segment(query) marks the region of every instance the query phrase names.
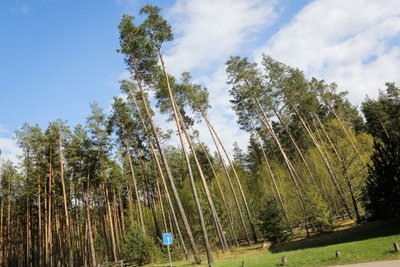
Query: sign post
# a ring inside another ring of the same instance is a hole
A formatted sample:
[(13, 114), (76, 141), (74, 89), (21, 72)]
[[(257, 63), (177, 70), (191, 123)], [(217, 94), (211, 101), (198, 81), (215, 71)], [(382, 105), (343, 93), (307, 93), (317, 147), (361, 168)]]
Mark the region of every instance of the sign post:
[(163, 244), (167, 246), (168, 254), (169, 255), (170, 267), (172, 267), (172, 261), (169, 245), (173, 244), (172, 243), (172, 234), (170, 233), (164, 233), (162, 234), (163, 238)]

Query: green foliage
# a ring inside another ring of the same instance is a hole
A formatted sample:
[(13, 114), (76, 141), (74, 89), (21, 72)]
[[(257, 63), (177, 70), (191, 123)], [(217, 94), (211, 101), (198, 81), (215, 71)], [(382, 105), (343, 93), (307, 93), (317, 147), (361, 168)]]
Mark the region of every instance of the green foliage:
[(313, 191), (310, 194), (308, 207), (312, 214), (309, 218), (308, 224), (309, 222), (312, 226), (312, 228), (319, 232), (329, 232), (333, 230), (333, 224), (331, 219), (331, 215), (327, 202), (325, 201)]
[(153, 262), (159, 257), (160, 252), (150, 238), (144, 233), (142, 231), (139, 225), (135, 223), (132, 223), (127, 232), (127, 234), (122, 246), (121, 253), (124, 258), (129, 261), (140, 266)]
[(400, 137), (395, 136), (382, 142), (376, 140), (374, 144), (375, 150), (371, 158), (373, 163), (367, 167), (369, 167), (369, 175), (367, 179), (366, 198), (365, 204), (367, 210), (373, 218), (395, 217), (400, 215), (400, 201), (399, 203), (400, 195)]
[(366, 119), (366, 125), (367, 131), (373, 135), (374, 137), (378, 137), (382, 139), (387, 138), (391, 136), (400, 134), (399, 128), (400, 118), (400, 88), (396, 87), (394, 83), (387, 83), (386, 92), (381, 91), (378, 99), (374, 100), (367, 98), (362, 104), (362, 110)]
[(266, 200), (264, 207), (261, 211), (258, 217), (258, 226), (260, 231), (265, 238), (272, 242), (282, 242), (287, 240), (291, 238), (292, 234), (285, 222), (283, 214), (280, 211), (275, 201), (271, 200)]

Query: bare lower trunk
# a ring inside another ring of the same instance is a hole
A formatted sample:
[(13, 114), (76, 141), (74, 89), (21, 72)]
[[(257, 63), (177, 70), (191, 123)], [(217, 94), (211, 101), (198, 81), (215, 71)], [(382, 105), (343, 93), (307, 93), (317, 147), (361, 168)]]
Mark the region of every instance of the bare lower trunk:
[(133, 167), (130, 150), (127, 144), (127, 142), (125, 142), (126, 144), (126, 151), (128, 159), (131, 172), (131, 177), (134, 184), (134, 188), (136, 196), (136, 203), (138, 210), (141, 227), (143, 232), (145, 233), (145, 227), (143, 215), (142, 210), (140, 203), (140, 198), (137, 183), (136, 176), (135, 178)]
[(307, 224), (307, 212), (305, 206), (305, 201), (302, 194), (300, 185), (301, 185), (298, 175), (286, 153), (283, 148), (270, 123), (258, 99), (259, 98), (254, 98), (259, 110), (257, 113), (260, 120), (270, 134), (272, 138), (277, 146), (284, 160), (290, 176), (293, 183), (295, 187), (295, 192), (299, 202), (303, 215), (305, 228), (307, 232), (307, 236), (309, 237), (309, 234)]
[(248, 234), (247, 229), (240, 206), (234, 187), (228, 170), (226, 166), (219, 147), (217, 143), (216, 137), (215, 137), (210, 124), (204, 112), (203, 111), (202, 116), (206, 123), (211, 136), (216, 147), (217, 152), (219, 156), (221, 163), (227, 179), (229, 183), (232, 194), (234, 198), (236, 207), (238, 211), (242, 227), (248, 244), (250, 245), (251, 242)]
[(60, 168), (60, 175), (62, 188), (63, 198), (63, 203), (64, 213), (66, 225), (67, 242), (69, 255), (69, 266), (74, 266), (73, 255), (73, 253), (71, 241), (70, 227), (68, 211), (67, 206), (67, 199), (65, 186), (64, 177), (63, 159), (62, 146), (62, 137), (61, 130), (60, 128), (59, 139), (59, 148)]
[(339, 195), (344, 206), (346, 211), (351, 218), (352, 214), (350, 209), (347, 203), (347, 201), (343, 192), (339, 184), (335, 174), (332, 167), (325, 156), (321, 148), (315, 138), (315, 137), (299, 113), (297, 109), (297, 108), (292, 105), (293, 109), (300, 120), (304, 128), (310, 137), (312, 141), (317, 149), (322, 159), (335, 186), (336, 190)]
[(281, 206), (282, 210), (284, 213), (286, 220), (289, 226), (289, 219), (287, 209), (277, 184), (276, 181), (274, 173), (272, 171), (268, 158), (262, 145), (261, 139), (256, 130), (254, 124), (252, 120), (252, 128), (258, 142), (264, 158), (265, 163), (267, 167), (267, 169), (271, 178), (274, 189), (279, 201), (279, 205)]
[(225, 211), (226, 211), (230, 226), (233, 238), (236, 246), (239, 247), (239, 243), (238, 243), (236, 235), (233, 224), (232, 216), (229, 209), (228, 208), (225, 196), (213, 165), (207, 152), (203, 144), (198, 140), (198, 143), (202, 149), (205, 154), (210, 167), (212, 171), (220, 193), (224, 204)]
[(103, 190), (105, 191), (106, 205), (106, 214), (109, 224), (110, 233), (111, 237), (111, 243), (112, 247), (113, 259), (115, 261), (117, 261), (117, 255), (116, 240), (114, 230), (114, 223), (113, 221), (111, 208), (109, 198), (108, 187), (103, 185)]
[(40, 177), (38, 174), (38, 238), (39, 262), (39, 266), (42, 266), (42, 230), (41, 211), (41, 188), (40, 181)]
[(350, 177), (349, 179), (348, 170), (348, 166), (340, 155), (334, 144), (328, 134), (325, 128), (320, 119), (316, 113), (314, 113), (314, 117), (318, 120), (319, 125), (328, 141), (335, 154), (338, 158), (341, 163), (342, 167), (343, 176), (345, 179), (348, 186), (352, 201), (356, 217), (357, 222), (361, 222), (361, 215), (360, 217), (358, 206), (354, 192), (352, 183)]
[(199, 172), (200, 176), (206, 195), (207, 199), (213, 218), (214, 223), (221, 246), (222, 252), (226, 252), (228, 249), (228, 245), (226, 241), (225, 235), (223, 230), (213, 201), (208, 186), (207, 182), (204, 175), (203, 171), (196, 154), (197, 154), (195, 148), (194, 150), (193, 144), (191, 138), (188, 133), (186, 126), (180, 113), (177, 108), (178, 107), (174, 107), (176, 108), (175, 110), (178, 114), (180, 120), (181, 126), (183, 130), (195, 161), (197, 168)]
[(322, 197), (323, 195), (319, 188), (314, 176), (312, 173), (306, 160), (297, 143), (290, 132), (286, 124), (284, 123), (279, 114), (274, 107), (273, 110), (275, 114), (280, 122), (294, 147), (300, 158), (306, 168), (309, 175), (316, 189), (318, 194)]
[[(140, 109), (133, 94), (132, 90), (129, 91), (132, 100), (135, 106), (147, 138), (149, 143), (151, 152), (159, 173), (169, 208), (175, 221), (180, 242), (184, 251), (185, 257), (188, 260), (188, 254), (179, 225), (171, 198), (169, 194), (168, 189), (162, 168), (155, 149), (152, 139), (148, 130)], [(194, 240), (189, 227), (188, 237), (192, 236), (192, 239), (189, 240), (195, 257), (196, 264), (200, 264), (201, 262)], [(151, 128), (157, 142), (158, 136), (156, 132), (152, 121), (151, 116), (146, 103), (144, 104), (145, 108), (147, 117), (150, 123)], [(143, 91), (141, 91), (142, 100), (146, 101)], [(160, 152), (162, 149), (158, 140), (157, 144)], [(141, 79), (137, 78), (137, 82), (139, 83)], [(184, 226), (187, 231), (186, 225), (184, 220)], [(181, 211), (178, 204), (179, 213)], [(180, 202), (179, 196), (178, 194), (179, 204)], [(164, 164), (164, 167), (169, 166)], [(174, 183), (173, 178), (171, 183)], [(171, 182), (170, 176), (168, 176)], [(141, 88), (141, 85), (138, 86)], [(183, 209), (184, 216), (185, 214)], [(172, 232), (172, 226), (171, 229)]]
[[(91, 266), (96, 266), (96, 252), (95, 252), (93, 236), (91, 223), (90, 210), (90, 202), (91, 204), (90, 198), (91, 194), (90, 193), (89, 186), (88, 186), (86, 194), (86, 199), (85, 197), (86, 203), (86, 211), (87, 223), (87, 227), (90, 250)], [(88, 180), (88, 185), (89, 183), (89, 178)]]
[[(148, 121), (151, 127), (152, 132), (156, 141), (157, 147), (159, 152), (168, 178), (173, 192), (174, 197), (178, 207), (178, 209), (185, 227), (194, 256), (196, 264), (201, 264), (201, 259), (197, 247), (195, 244), (192, 232), (188, 222), (186, 214), (184, 210), (177, 190), (175, 184), (174, 180), (167, 161), (166, 157), (164, 153), (155, 127), (151, 116), (150, 111), (147, 105), (147, 100), (144, 91), (142, 87), (141, 81), (138, 70), (136, 69), (136, 65), (133, 61), (134, 72), (140, 92)], [(168, 193), (166, 185), (165, 186), (165, 189)], [(133, 93), (131, 98), (134, 99)], [(170, 208), (173, 209), (172, 203)]]

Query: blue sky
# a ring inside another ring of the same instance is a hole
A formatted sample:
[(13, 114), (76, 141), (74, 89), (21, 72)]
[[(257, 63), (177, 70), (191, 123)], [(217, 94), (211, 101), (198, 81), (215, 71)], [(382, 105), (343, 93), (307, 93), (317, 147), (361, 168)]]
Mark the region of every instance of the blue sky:
[[(400, 64), (400, 2), (395, 0), (387, 0), (384, 7), (374, 0), (318, 0), (314, 1), (266, 0), (203, 0), (149, 1), (162, 7), (164, 16), (171, 22), (176, 39), (164, 48), (169, 71), (176, 75), (183, 71), (190, 71), (196, 81), (209, 87), (212, 107), (210, 117), (223, 133), (228, 147), (236, 140), (245, 149), (248, 136), (236, 127), (234, 112), (230, 109), (228, 89), (225, 84), (224, 63), (230, 55), (242, 55), (258, 61), (262, 53), (268, 54), (290, 65), (301, 68), (309, 77), (314, 76), (338, 83), (341, 89), (350, 91), (349, 97), (353, 103), (359, 104), (366, 95), (376, 96), (379, 88), (383, 88), (386, 81), (399, 82)], [(18, 150), (12, 138), (14, 132), (25, 122), (46, 127), (48, 122), (60, 118), (72, 125), (83, 123), (90, 112), (89, 103), (96, 99), (106, 110), (110, 105), (112, 97), (119, 94), (118, 80), (127, 76), (122, 56), (115, 51), (119, 44), (117, 26), (123, 13), (137, 14), (138, 9), (148, 1), (109, 0), (70, 1), (66, 0), (2, 0), (0, 4), (0, 148), (3, 152), (3, 157), (14, 159)], [(198, 125), (204, 140), (211, 143), (203, 125)], [(164, 128), (171, 127), (160, 115), (156, 122)]]

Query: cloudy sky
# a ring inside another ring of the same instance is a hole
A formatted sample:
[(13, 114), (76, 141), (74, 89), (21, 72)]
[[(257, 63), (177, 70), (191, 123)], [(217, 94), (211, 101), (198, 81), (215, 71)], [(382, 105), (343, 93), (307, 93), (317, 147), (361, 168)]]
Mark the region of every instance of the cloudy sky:
[[(375, 0), (317, 0), (313, 1), (267, 0), (170, 0), (148, 2), (163, 7), (163, 14), (172, 25), (176, 39), (165, 47), (167, 67), (171, 73), (177, 75), (183, 71), (190, 71), (195, 81), (204, 85), (209, 89), (212, 108), (210, 118), (223, 137), (223, 142), (230, 148), (235, 139), (243, 149), (247, 146), (248, 138), (247, 134), (238, 129), (234, 112), (230, 108), (229, 97), (224, 68), (224, 63), (230, 55), (246, 56), (258, 62), (263, 52), (289, 65), (300, 68), (309, 77), (316, 77), (338, 83), (340, 90), (348, 90), (350, 100), (357, 105), (368, 95), (374, 98), (387, 81), (400, 82), (400, 0), (379, 1)], [(66, 120), (72, 125), (84, 123), (89, 112), (89, 103), (96, 99), (105, 110), (109, 108), (112, 97), (119, 94), (118, 80), (126, 75), (122, 56), (116, 53), (118, 46), (117, 26), (123, 13), (137, 14), (138, 8), (148, 1), (127, 0), (78, 1), (56, 0), (5, 0), (0, 2), (0, 91), (0, 148), (3, 157), (15, 160), (19, 149), (12, 138), (15, 131), (25, 122), (46, 127), (47, 123), (58, 118)], [(202, 125), (198, 125), (202, 139), (211, 145), (211, 141)], [(159, 116), (156, 123), (164, 128), (170, 126)]]

